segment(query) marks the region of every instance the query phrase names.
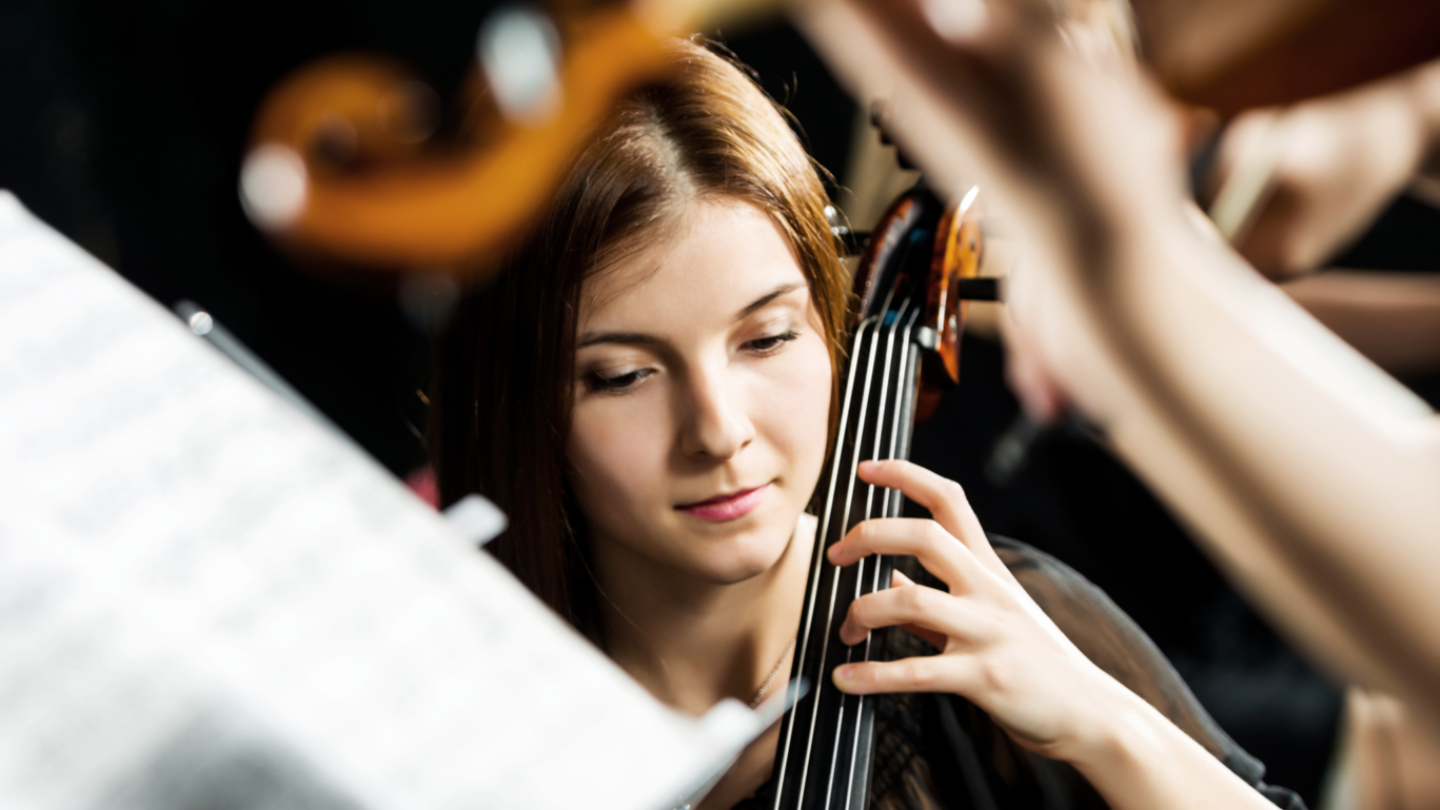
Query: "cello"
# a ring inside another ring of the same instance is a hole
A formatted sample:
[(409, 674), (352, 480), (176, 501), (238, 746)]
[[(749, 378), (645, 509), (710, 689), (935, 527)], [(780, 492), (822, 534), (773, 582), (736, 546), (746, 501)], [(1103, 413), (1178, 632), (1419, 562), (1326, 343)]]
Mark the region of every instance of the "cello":
[(831, 458), (816, 488), (811, 511), (819, 518), (792, 673), (792, 683), (809, 682), (812, 689), (783, 717), (773, 779), (775, 808), (863, 807), (868, 793), (874, 737), (875, 699), (839, 693), (828, 674), (844, 663), (882, 659), (885, 641), (874, 634), (855, 648), (840, 642), (839, 629), (854, 599), (890, 586), (895, 560), (885, 555), (842, 568), (829, 563), (825, 551), (858, 523), (871, 518), (900, 516), (902, 495), (857, 480), (856, 467), (863, 460), (907, 459), (914, 422), (932, 411), (941, 391), (959, 381), (959, 338), (965, 315), (962, 284), (977, 281), (981, 249), (975, 187), (956, 205), (945, 206), (927, 189), (918, 186), (902, 195), (882, 217), (867, 245), (854, 284), (855, 300), (839, 414)]

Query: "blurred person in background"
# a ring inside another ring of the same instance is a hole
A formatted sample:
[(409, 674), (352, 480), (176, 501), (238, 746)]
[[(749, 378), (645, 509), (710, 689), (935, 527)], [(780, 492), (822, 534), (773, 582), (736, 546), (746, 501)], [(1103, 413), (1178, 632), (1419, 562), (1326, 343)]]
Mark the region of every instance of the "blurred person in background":
[[(1250, 180), (1257, 193), (1250, 210), (1235, 218), (1231, 241), (1257, 270), (1279, 283), (1285, 293), (1371, 361), (1403, 381), (1435, 407), (1440, 398), (1440, 238), (1440, 104), (1440, 61), (1433, 61), (1355, 88), (1283, 107), (1246, 111), (1223, 130), (1207, 185), (1213, 212), (1225, 189)], [(1440, 806), (1440, 747), (1402, 704), (1385, 695), (1353, 686), (1347, 693), (1344, 742), (1327, 806), (1372, 808)], [(1396, 256), (1392, 246), (1407, 239), (1429, 240), (1430, 248)]]
[[(1318, 319), (1377, 364), (1402, 379), (1425, 377), (1440, 371), (1440, 275), (1440, 265), (1425, 266), (1424, 258), (1399, 268), (1365, 255), (1346, 255), (1348, 250), (1402, 194), (1410, 207), (1440, 205), (1440, 62), (1431, 62), (1353, 89), (1281, 108), (1245, 112), (1225, 128), (1207, 187), (1213, 202), (1226, 185), (1268, 170), (1254, 204), (1231, 238), (1240, 253)], [(1440, 219), (1432, 217), (1422, 233), (1440, 248)]]

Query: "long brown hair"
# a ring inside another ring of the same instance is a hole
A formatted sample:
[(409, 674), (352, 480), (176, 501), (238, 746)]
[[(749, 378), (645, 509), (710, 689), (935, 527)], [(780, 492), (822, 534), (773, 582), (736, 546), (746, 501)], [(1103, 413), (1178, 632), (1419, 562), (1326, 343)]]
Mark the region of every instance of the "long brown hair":
[(442, 506), (475, 491), (495, 502), (509, 517), (509, 530), (487, 546), (491, 553), (559, 614), (602, 647), (596, 586), (589, 570), (585, 521), (567, 487), (565, 450), (572, 408), (576, 319), (582, 285), (589, 275), (642, 238), (664, 238), (679, 213), (696, 198), (711, 196), (743, 201), (769, 213), (789, 240), (806, 277), (837, 368), (847, 301), (844, 277), (825, 211), (827, 200), (820, 177), (780, 110), (742, 70), (698, 43), (677, 39), (672, 49), (679, 68), (668, 83), (639, 92), (622, 103), (596, 131), (531, 238), (507, 257), (494, 285), (464, 297), (450, 323), (436, 339), (428, 439)]

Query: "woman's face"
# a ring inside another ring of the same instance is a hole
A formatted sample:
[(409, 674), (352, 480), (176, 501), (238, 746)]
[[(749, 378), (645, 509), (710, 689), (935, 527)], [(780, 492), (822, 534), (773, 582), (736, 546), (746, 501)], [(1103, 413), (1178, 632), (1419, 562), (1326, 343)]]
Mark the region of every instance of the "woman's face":
[(818, 479), (826, 445), (831, 376), (828, 348), (804, 276), (787, 240), (770, 218), (752, 205), (724, 200), (702, 200), (689, 205), (677, 236), (634, 252), (586, 282), (578, 315), (575, 400), (567, 453), (571, 465), (570, 484), (588, 521), (595, 554), (719, 584), (738, 582), (768, 570), (782, 555)]

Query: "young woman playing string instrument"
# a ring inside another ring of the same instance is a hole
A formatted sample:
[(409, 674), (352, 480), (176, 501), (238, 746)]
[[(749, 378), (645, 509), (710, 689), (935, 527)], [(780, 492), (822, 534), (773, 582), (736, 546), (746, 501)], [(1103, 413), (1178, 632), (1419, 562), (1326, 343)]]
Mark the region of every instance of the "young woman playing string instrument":
[[(827, 200), (815, 171), (779, 111), (740, 70), (698, 45), (677, 41), (678, 76), (623, 103), (594, 135), (541, 223), (492, 287), (468, 296), (438, 344), (431, 440), (442, 502), (480, 491), (508, 513), (511, 528), (489, 548), (515, 575), (662, 701), (697, 715), (725, 697), (756, 703), (788, 676), (816, 520), (804, 513), (828, 453), (847, 291), (823, 208)], [(844, 667), (832, 674), (838, 688), (855, 693), (953, 692), (982, 709), (1024, 749), (1072, 764), (1113, 807), (1264, 807), (1264, 798), (1145, 702), (1089, 661), (1043, 613), (997, 556), (957, 486), (907, 462), (861, 464), (862, 479), (900, 491), (932, 512), (934, 520), (868, 520), (827, 553), (839, 564), (877, 553), (913, 555), (934, 578), (931, 588), (897, 574), (896, 587), (856, 601), (841, 635), (853, 644), (870, 630), (899, 625), (939, 648), (935, 655)], [(901, 773), (871, 782), (876, 807), (936, 798), (932, 778), (947, 770), (947, 752), (927, 750), (918, 732)], [(774, 730), (749, 747), (704, 802), (708, 808), (749, 802), (770, 776), (778, 738)]]

